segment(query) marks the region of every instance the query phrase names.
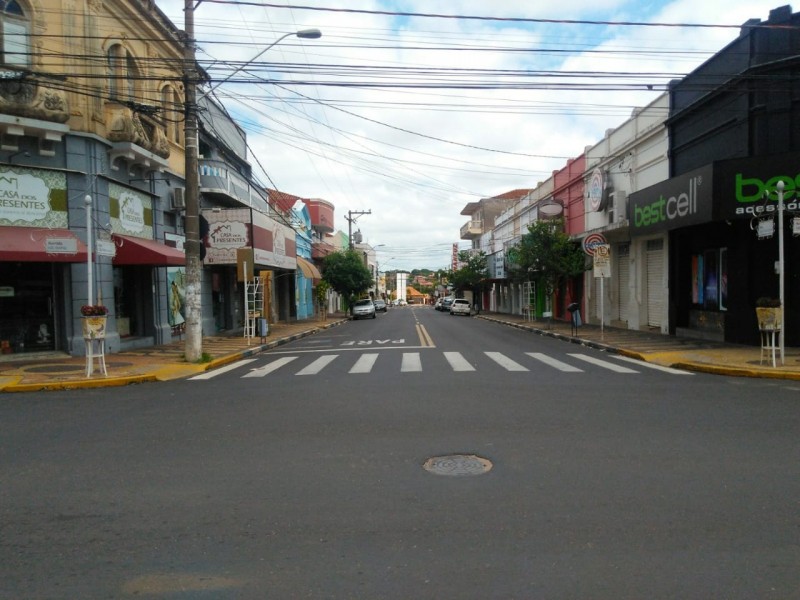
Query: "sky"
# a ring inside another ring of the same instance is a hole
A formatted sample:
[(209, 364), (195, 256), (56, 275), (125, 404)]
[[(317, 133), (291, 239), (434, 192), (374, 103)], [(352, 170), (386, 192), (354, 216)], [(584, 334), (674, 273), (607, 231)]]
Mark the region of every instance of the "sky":
[[(255, 178), (265, 186), (304, 198), (323, 198), (335, 206), (335, 228), (348, 232), (348, 214), (365, 242), (376, 248), (380, 269), (448, 268), (453, 244), (468, 248), (458, 231), (470, 218), (460, 214), (466, 204), (515, 190), (534, 188), (621, 124), (664, 92), (668, 82), (692, 71), (740, 34), (740, 26), (750, 19), (766, 20), (778, 2), (758, 0), (564, 0), (560, 2), (520, 1), (371, 0), (279, 2), (255, 0), (201, 0), (194, 12), (198, 61), (215, 83), (230, 77), (214, 93), (247, 134)], [(155, 0), (178, 28), (184, 28), (184, 0)], [(320, 39), (301, 39), (291, 34), (314, 27), (322, 32)]]

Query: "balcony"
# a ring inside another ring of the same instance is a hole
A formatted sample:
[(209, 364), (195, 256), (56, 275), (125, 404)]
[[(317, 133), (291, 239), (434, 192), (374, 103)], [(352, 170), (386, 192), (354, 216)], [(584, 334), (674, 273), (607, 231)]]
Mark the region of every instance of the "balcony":
[(327, 242), (317, 241), (312, 242), (312, 258), (315, 260), (323, 260), (327, 256), (332, 253), (336, 251), (336, 248), (331, 244)]
[(30, 73), (7, 71), (0, 71), (0, 143), (2, 150), (15, 151), (19, 149), (19, 140), (24, 136), (33, 136), (39, 139), (39, 155), (44, 156), (51, 156), (55, 155), (53, 145), (61, 140), (71, 130), (66, 123), (69, 118), (69, 108), (65, 92), (39, 83)]
[(483, 224), (482, 220), (470, 220), (460, 228), (460, 239), (470, 240), (478, 238), (483, 234)]
[(199, 178), (200, 192), (204, 194), (220, 195), (244, 205), (258, 210), (266, 214), (270, 214), (266, 191), (252, 184), (243, 176), (237, 172), (233, 166), (223, 161), (210, 159), (201, 159), (199, 163)]

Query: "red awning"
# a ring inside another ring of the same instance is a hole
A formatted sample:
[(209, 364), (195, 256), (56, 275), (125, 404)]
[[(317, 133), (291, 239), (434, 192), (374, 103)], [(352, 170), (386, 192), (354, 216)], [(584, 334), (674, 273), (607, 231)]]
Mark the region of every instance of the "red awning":
[(124, 265), (178, 266), (185, 265), (185, 253), (181, 250), (165, 245), (156, 241), (128, 236), (113, 234), (112, 238), (116, 246), (116, 253), (112, 263), (117, 266)]
[(0, 227), (0, 260), (5, 261), (36, 262), (65, 262), (70, 263), (87, 261), (88, 255), (86, 246), (74, 233), (66, 229), (53, 229), (26, 227)]

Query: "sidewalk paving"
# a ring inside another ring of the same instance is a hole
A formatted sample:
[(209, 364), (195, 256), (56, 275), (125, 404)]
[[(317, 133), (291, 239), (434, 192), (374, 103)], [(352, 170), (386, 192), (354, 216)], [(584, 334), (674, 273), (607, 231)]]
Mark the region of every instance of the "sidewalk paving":
[[(207, 362), (192, 364), (183, 360), (185, 341), (106, 355), (107, 377), (95, 366), (93, 376), (86, 377), (86, 358), (57, 353), (16, 357), (0, 357), (0, 392), (15, 392), (121, 386), (136, 383), (173, 380), (192, 376), (344, 323), (348, 318), (342, 314), (336, 314), (323, 321), (313, 320), (270, 325), (270, 333), (263, 345), (260, 338), (245, 339), (241, 334), (203, 337), (202, 350), (212, 358)], [(760, 347), (738, 345), (669, 336), (657, 333), (588, 325), (580, 326), (575, 336), (568, 322), (527, 321), (523, 316), (484, 312), (478, 318), (526, 330), (530, 332), (627, 356), (660, 365), (700, 372), (731, 376), (800, 380), (800, 348), (786, 348), (784, 366), (777, 358), (777, 366), (772, 368), (771, 357), (765, 355), (762, 363)]]

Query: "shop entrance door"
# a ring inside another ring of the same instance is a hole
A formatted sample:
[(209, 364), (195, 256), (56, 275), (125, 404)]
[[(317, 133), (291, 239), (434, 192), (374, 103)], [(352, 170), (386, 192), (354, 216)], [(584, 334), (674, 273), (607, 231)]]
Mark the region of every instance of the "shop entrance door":
[(56, 287), (53, 265), (46, 263), (12, 262), (0, 264), (0, 353), (5, 354), (51, 351), (56, 350), (55, 312), (54, 293)]

